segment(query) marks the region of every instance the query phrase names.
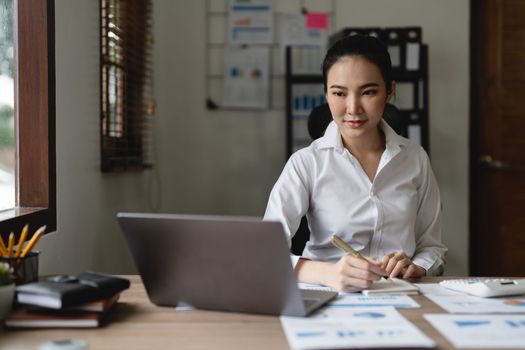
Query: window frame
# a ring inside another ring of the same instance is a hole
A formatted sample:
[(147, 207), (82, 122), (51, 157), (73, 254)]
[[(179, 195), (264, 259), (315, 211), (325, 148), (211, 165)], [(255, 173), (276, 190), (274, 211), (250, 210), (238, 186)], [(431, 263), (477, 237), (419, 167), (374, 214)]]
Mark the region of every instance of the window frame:
[(55, 8), (54, 0), (14, 0), (14, 25), (15, 107), (15, 129), (17, 144), (16, 180), (17, 204), (15, 208), (0, 211), (0, 233), (5, 243), (10, 232), (15, 233), (15, 243), (24, 225), (29, 223), (31, 235), (39, 226), (46, 225), (46, 232), (56, 231), (56, 154), (55, 115), (56, 111), (55, 98)]

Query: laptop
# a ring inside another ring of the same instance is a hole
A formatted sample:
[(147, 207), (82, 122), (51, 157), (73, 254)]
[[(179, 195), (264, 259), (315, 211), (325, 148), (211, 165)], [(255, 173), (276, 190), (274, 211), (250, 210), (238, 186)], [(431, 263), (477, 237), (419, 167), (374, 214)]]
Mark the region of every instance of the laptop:
[(300, 290), (291, 263), (286, 235), (281, 222), (265, 222), (255, 218), (191, 215), (135, 213), (118, 213), (117, 217), (151, 302), (160, 306), (190, 305), (196, 308), (203, 309), (276, 315), (305, 316), (337, 296), (337, 292), (312, 290)]

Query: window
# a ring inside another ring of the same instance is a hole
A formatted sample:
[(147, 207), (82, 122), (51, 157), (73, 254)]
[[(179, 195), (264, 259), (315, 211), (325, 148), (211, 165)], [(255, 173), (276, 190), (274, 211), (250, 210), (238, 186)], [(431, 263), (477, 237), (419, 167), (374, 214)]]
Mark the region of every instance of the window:
[(149, 158), (150, 121), (155, 111), (155, 103), (152, 97), (151, 49), (153, 42), (151, 23), (152, 4), (150, 0), (101, 0), (101, 140), (101, 170), (108, 172), (149, 168), (151, 166)]
[[(0, 211), (0, 233), (5, 240), (10, 232), (14, 232), (18, 237), (24, 224), (30, 224), (30, 233), (42, 225), (47, 225), (47, 232), (56, 230), (56, 178), (55, 155), (55, 83), (54, 48), (54, 0), (11, 0), (13, 12), (17, 16), (14, 20), (13, 69), (15, 98), (14, 113), (17, 155), (15, 176), (17, 189), (14, 207)], [(7, 0), (1, 0), (3, 6)]]
[(0, 210), (12, 208), (15, 206), (15, 152), (14, 109), (14, 89), (13, 66), (13, 0), (0, 0)]

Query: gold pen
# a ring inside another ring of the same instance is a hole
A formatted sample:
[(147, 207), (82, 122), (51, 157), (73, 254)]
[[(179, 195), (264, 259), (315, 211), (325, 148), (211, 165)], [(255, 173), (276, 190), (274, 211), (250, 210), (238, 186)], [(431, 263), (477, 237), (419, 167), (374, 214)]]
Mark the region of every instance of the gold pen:
[(351, 246), (341, 239), (338, 235), (334, 233), (331, 237), (331, 243), (335, 246), (349, 254), (353, 256), (354, 257), (361, 259), (366, 260), (360, 253), (354, 250)]
[[(351, 246), (341, 239), (338, 235), (334, 233), (331, 237), (331, 243), (335, 246), (356, 258), (358, 258), (367, 261), (369, 261), (363, 257), (360, 253), (354, 250)], [(384, 275), (381, 279), (385, 279)], [(387, 279), (390, 280), (390, 278)]]

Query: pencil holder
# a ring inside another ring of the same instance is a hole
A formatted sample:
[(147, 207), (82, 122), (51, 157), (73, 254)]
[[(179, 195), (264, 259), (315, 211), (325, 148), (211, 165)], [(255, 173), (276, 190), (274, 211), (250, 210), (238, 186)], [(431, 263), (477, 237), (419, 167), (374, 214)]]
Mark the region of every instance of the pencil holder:
[(38, 271), (39, 269), (38, 260), (40, 252), (38, 251), (30, 251), (26, 256), (22, 257), (0, 257), (0, 262), (5, 262), (12, 268), (16, 285), (18, 285), (36, 281), (38, 280)]

